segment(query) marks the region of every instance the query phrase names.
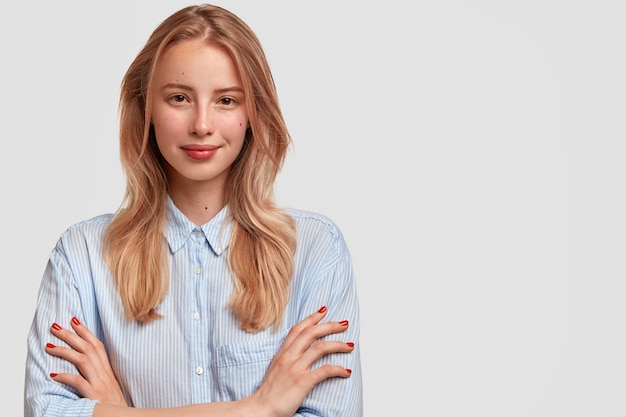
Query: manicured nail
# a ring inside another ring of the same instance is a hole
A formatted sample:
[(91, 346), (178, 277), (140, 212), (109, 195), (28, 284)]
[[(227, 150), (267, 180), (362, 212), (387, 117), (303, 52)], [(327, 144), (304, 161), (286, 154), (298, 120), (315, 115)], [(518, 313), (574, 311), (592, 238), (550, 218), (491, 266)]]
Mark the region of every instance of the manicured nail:
[(55, 373), (50, 373), (50, 377), (53, 378), (54, 378), (59, 374)]
[(352, 372), (352, 370), (350, 369), (346, 369), (348, 368), (345, 369), (348, 374), (351, 374)]
[(55, 345), (51, 343), (47, 343), (46, 346), (48, 348), (53, 348), (57, 347)]
[(349, 347), (353, 348), (354, 347), (354, 343), (352, 342), (348, 342), (346, 343)]
[(343, 326), (348, 326), (349, 323), (348, 320), (343, 320), (338, 323)]
[(322, 313), (326, 312), (327, 309), (326, 306), (321, 307), (318, 311), (318, 313)]
[(73, 324), (74, 323), (75, 325), (79, 325), (81, 324), (79, 320), (75, 317), (74, 316), (71, 320)]
[(52, 324), (52, 328), (56, 330), (60, 330), (62, 329), (60, 325), (59, 326), (56, 322)]

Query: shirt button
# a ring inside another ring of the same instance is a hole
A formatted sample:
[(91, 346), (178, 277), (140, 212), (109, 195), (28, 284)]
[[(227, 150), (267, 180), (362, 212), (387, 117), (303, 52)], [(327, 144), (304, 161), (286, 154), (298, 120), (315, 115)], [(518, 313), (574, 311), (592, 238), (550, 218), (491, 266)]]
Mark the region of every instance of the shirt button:
[(195, 373), (198, 375), (201, 375), (203, 373), (203, 369), (202, 367), (198, 367), (195, 369)]
[(193, 316), (194, 320), (198, 321), (200, 318), (200, 314), (196, 312), (196, 313), (193, 314)]
[(197, 233), (196, 231), (196, 237), (200, 239), (201, 237), (202, 239), (202, 232), (198, 231)]
[(201, 269), (200, 267), (196, 267), (194, 271), (196, 274), (200, 274), (201, 273)]

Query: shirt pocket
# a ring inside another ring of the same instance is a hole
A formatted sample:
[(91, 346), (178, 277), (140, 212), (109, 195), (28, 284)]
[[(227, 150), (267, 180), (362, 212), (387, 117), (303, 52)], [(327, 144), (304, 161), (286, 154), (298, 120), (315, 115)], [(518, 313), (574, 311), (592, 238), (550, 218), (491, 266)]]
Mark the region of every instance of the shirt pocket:
[(217, 351), (216, 366), (220, 396), (222, 401), (233, 401), (251, 395), (258, 389), (274, 356), (281, 347), (284, 337), (248, 341), (219, 347)]

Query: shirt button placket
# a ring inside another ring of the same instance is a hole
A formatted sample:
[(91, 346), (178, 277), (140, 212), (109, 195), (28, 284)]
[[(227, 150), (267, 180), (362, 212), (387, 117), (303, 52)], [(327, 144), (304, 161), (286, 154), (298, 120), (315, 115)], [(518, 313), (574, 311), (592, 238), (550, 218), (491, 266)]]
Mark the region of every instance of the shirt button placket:
[(194, 230), (194, 252), (191, 266), (191, 270), (194, 292), (194, 307), (191, 311), (193, 333), (192, 337), (191, 356), (193, 361), (191, 370), (196, 376), (192, 385), (193, 392), (192, 397), (199, 402), (207, 402), (210, 398), (206, 395), (209, 391), (209, 380), (210, 372), (205, 375), (206, 368), (210, 362), (206, 348), (206, 342), (208, 338), (206, 326), (203, 319), (207, 315), (206, 307), (207, 279), (205, 275), (208, 273), (207, 266), (207, 255), (208, 243), (204, 234), (199, 228)]
[[(199, 366), (195, 368), (195, 371), (196, 375), (200, 376), (202, 375), (204, 370), (203, 367)], [(200, 275), (202, 271), (201, 267), (197, 266), (194, 270), (195, 275)], [(193, 315), (193, 317), (195, 321), (199, 321), (200, 319), (200, 314), (196, 311)], [(199, 238), (201, 237), (201, 233), (199, 232), (195, 235)]]

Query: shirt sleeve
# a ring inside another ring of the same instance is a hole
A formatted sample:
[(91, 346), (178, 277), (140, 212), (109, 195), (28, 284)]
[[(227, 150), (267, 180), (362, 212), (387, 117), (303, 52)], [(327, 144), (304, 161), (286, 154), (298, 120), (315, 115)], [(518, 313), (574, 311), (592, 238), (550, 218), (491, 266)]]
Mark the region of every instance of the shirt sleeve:
[(332, 260), (328, 268), (324, 269), (314, 281), (305, 298), (305, 309), (309, 314), (324, 305), (329, 309), (324, 321), (334, 321), (349, 320), (349, 328), (343, 332), (326, 336), (323, 340), (337, 340), (345, 342), (352, 342), (356, 345), (352, 353), (337, 353), (325, 356), (313, 365), (313, 369), (326, 363), (339, 365), (352, 370), (351, 376), (347, 378), (336, 377), (328, 379), (315, 386), (298, 410), (296, 416), (309, 417), (319, 416), (330, 417), (362, 417), (362, 380), (359, 338), (360, 330), (359, 307), (357, 295), (357, 289), (350, 255), (341, 234), (336, 230), (337, 235), (333, 245), (331, 245), (325, 257)]
[(78, 374), (76, 367), (68, 361), (48, 354), (45, 350), (46, 343), (50, 342), (58, 346), (67, 346), (64, 342), (54, 337), (50, 331), (51, 325), (55, 322), (66, 328), (70, 327), (70, 321), (73, 316), (81, 317), (80, 301), (71, 270), (63, 249), (62, 240), (60, 240), (52, 252), (44, 272), (38, 294), (35, 314), (27, 338), (27, 353), (25, 375), (24, 404), (24, 417), (91, 417), (97, 401), (81, 398), (78, 392), (73, 388), (50, 379), (50, 373), (69, 373)]

